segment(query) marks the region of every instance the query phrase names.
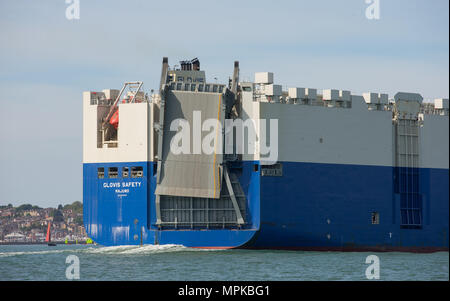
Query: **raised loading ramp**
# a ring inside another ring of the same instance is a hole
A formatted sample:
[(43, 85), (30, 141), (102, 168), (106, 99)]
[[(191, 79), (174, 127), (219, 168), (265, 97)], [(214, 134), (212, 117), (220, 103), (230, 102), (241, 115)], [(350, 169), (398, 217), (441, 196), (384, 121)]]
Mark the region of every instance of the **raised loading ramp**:
[[(217, 143), (212, 153), (208, 154), (203, 151), (201, 143), (209, 135), (219, 138), (223, 135), (221, 129), (224, 122), (224, 110), (221, 93), (196, 93), (184, 91), (173, 91), (169, 90), (166, 95), (164, 113), (165, 126), (163, 130), (162, 151), (160, 161), (159, 179), (155, 193), (159, 195), (182, 196), (209, 198), (220, 198), (220, 193), (223, 173), (221, 166), (223, 161), (222, 150), (215, 148), (220, 147)], [(216, 132), (201, 132), (201, 122), (208, 119), (217, 119)], [(187, 134), (186, 139), (180, 138), (183, 132)], [(194, 133), (200, 133), (199, 137)]]
[[(167, 84), (161, 95), (160, 120), (164, 122), (159, 125), (158, 154), (156, 198), (156, 226), (162, 229), (187, 228), (239, 228), (245, 225), (246, 199), (237, 177), (234, 173), (227, 170), (223, 155), (223, 147), (222, 143), (216, 143), (212, 152), (208, 153), (197, 142), (210, 138), (212, 134), (216, 140), (224, 135), (223, 131), (225, 115), (230, 111), (230, 107), (234, 102), (234, 94), (226, 89), (218, 93), (182, 91), (171, 90)], [(186, 138), (190, 141), (189, 152), (179, 151), (183, 148), (180, 143), (181, 131), (186, 130), (182, 123), (188, 124), (188, 130)], [(201, 131), (202, 122), (208, 119), (215, 120), (217, 126), (209, 131)]]

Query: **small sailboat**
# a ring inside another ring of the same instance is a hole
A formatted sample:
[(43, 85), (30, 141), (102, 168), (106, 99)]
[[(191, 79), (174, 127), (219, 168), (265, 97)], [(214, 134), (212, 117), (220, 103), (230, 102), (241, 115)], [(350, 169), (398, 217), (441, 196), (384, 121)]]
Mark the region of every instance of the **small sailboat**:
[(49, 246), (56, 246), (56, 243), (52, 243), (51, 240), (51, 223), (49, 220), (48, 225), (47, 233), (45, 242), (46, 241), (48, 245)]

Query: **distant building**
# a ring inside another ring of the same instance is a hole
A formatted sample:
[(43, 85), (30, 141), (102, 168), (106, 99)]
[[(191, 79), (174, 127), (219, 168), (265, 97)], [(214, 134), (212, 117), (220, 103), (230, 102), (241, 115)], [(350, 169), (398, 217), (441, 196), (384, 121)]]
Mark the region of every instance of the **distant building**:
[(36, 217), (40, 215), (38, 211), (36, 210), (26, 210), (28, 211), (24, 211), (23, 214), (25, 216), (30, 215), (28, 216)]
[(45, 239), (46, 238), (44, 234), (42, 233), (38, 233), (34, 234), (34, 237), (35, 241), (39, 242), (43, 242)]
[(22, 222), (20, 225), (21, 228), (27, 227), (31, 227), (31, 222), (29, 221), (24, 221), (26, 222)]
[(4, 217), (11, 217), (13, 214), (13, 212), (11, 211), (2, 211), (1, 216)]
[(5, 235), (4, 240), (7, 242), (25, 242), (26, 240), (26, 236), (22, 234), (17, 232), (14, 232), (7, 235)]
[(84, 237), (87, 236), (84, 226), (78, 226), (77, 229), (77, 233), (82, 236)]

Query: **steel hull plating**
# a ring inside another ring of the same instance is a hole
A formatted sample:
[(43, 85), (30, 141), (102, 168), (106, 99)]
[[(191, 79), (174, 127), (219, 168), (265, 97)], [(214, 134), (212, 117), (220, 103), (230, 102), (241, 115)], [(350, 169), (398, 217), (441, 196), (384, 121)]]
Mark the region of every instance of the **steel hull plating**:
[[(173, 230), (158, 230), (155, 226), (155, 194), (156, 181), (153, 162), (128, 162), (124, 163), (92, 163), (83, 165), (84, 181), (83, 193), (84, 201), (84, 221), (88, 236), (101, 245), (159, 244), (180, 244), (190, 247), (217, 248), (262, 248), (316, 250), (387, 250), (420, 251), (448, 250), (449, 169), (420, 169), (420, 192), (422, 196), (421, 208), (423, 222), (420, 228), (405, 228), (402, 224), (400, 196), (395, 189), (395, 171), (394, 167), (283, 162), (283, 175), (279, 177), (261, 176), (261, 168), (257, 162), (242, 162), (240, 181), (247, 199), (247, 226), (240, 230), (236, 229), (192, 230), (187, 229)], [(97, 179), (97, 167), (118, 167), (120, 171), (125, 166), (143, 166), (143, 178), (109, 178)], [(372, 216), (376, 212), (379, 216), (378, 224), (373, 224)]]
[[(394, 180), (394, 168), (389, 167), (301, 163), (283, 162), (283, 177), (261, 177), (261, 187), (265, 187), (261, 194), (261, 226), (258, 237), (251, 247), (264, 248), (283, 248), (319, 250), (430, 250), (448, 249), (448, 189), (449, 171), (441, 169), (420, 169), (423, 224), (421, 228), (413, 229), (401, 227), (400, 202), (399, 194), (395, 193)], [(376, 211), (379, 215), (379, 224), (372, 224), (371, 215)]]

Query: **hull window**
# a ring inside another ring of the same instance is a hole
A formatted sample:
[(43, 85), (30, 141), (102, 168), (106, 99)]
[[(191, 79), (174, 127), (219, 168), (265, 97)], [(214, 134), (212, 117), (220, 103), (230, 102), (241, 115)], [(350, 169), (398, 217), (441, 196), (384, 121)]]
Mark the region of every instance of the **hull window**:
[(141, 167), (131, 167), (131, 177), (134, 178), (143, 177), (143, 168)]
[(98, 173), (98, 178), (100, 179), (104, 178), (104, 169), (105, 168), (102, 167), (98, 168), (98, 171), (97, 175)]
[(372, 224), (379, 224), (380, 222), (379, 217), (379, 213), (377, 212), (372, 212), (371, 218)]
[(122, 170), (122, 177), (124, 178), (128, 178), (129, 176), (129, 168), (127, 167), (123, 167)]
[(118, 178), (118, 168), (116, 167), (110, 167), (108, 170), (108, 174), (109, 178)]

